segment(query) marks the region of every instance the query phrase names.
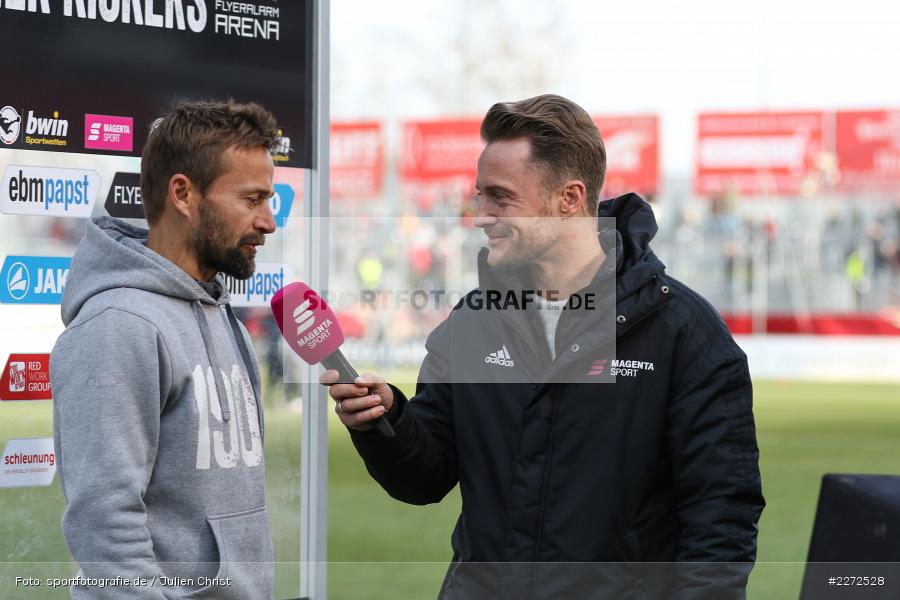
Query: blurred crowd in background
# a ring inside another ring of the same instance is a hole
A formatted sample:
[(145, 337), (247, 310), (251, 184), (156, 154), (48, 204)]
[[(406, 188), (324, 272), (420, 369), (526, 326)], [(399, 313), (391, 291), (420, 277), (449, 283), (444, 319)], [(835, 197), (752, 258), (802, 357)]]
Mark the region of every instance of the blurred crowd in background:
[[(720, 311), (734, 334), (900, 333), (900, 193), (887, 184), (871, 190), (840, 188), (833, 157), (824, 162), (820, 134), (832, 113), (796, 113), (701, 115), (699, 129), (718, 127), (698, 142), (701, 149), (694, 177), (667, 177), (659, 167), (659, 125), (656, 117), (645, 115), (595, 118), (606, 142), (609, 164), (603, 198), (635, 190), (651, 204), (660, 228), (651, 246), (672, 274), (702, 294)], [(382, 368), (403, 365), (415, 368), (423, 357), (425, 337), (446, 317), (455, 299), (477, 286), (476, 257), (486, 238), (475, 225), (475, 167), (481, 147), (478, 118), (405, 122), (400, 128), (385, 128), (378, 122), (332, 124), (330, 167), (329, 299), (348, 338), (347, 352), (357, 363)], [(25, 218), (7, 233), (21, 240), (46, 240), (41, 253), (71, 256), (86, 226), (82, 219)], [(284, 361), (278, 331), (267, 307), (239, 308), (265, 362), (270, 381), (281, 381)], [(720, 133), (722, 126), (748, 128), (773, 124), (789, 132), (785, 136), (773, 128), (761, 147), (768, 162), (784, 139), (794, 145), (784, 156), (790, 168), (752, 171), (741, 164), (756, 160), (753, 137)], [(839, 116), (881, 131), (890, 149), (899, 130), (897, 112), (838, 113)], [(284, 242), (293, 230), (279, 228), (259, 260), (285, 263), (302, 280), (302, 262)], [(431, 297), (421, 306), (402, 296), (417, 290), (447, 292), (442, 303)], [(282, 167), (275, 177), (302, 189), (301, 174)], [(289, 215), (302, 216), (301, 189)], [(735, 162), (722, 168), (722, 155)], [(783, 187), (768, 193), (770, 181)], [(391, 145), (390, 132), (402, 134)], [(855, 147), (867, 147), (854, 137)]]
[[(700, 292), (726, 316), (735, 333), (771, 333), (771, 316), (793, 319), (792, 333), (804, 333), (804, 320), (827, 314), (833, 318), (877, 319), (900, 328), (900, 199), (884, 195), (867, 197), (835, 196), (766, 199), (742, 197), (734, 193), (702, 198), (693, 193), (689, 181), (664, 180), (657, 196), (647, 196), (659, 222), (659, 232), (651, 245), (673, 275)], [(329, 285), (332, 303), (339, 316), (348, 339), (348, 351), (359, 363), (378, 366), (417, 365), (424, 353), (424, 341), (430, 331), (445, 318), (451, 306), (431, 300), (423, 307), (398, 300), (398, 291), (435, 290), (463, 293), (477, 286), (476, 255), (484, 243), (484, 234), (473, 226), (474, 198), (470, 182), (453, 181), (440, 185), (400, 185), (379, 197), (335, 199), (331, 206), (331, 244)], [(238, 309), (254, 338), (271, 382), (283, 380), (280, 335), (268, 308)], [(84, 230), (84, 221), (55, 218), (27, 220), (23, 225), (29, 230), (16, 232), (30, 239), (46, 239), (47, 254), (71, 255)], [(374, 293), (375, 301), (361, 302), (358, 295), (363, 289)], [(291, 257), (277, 258), (294, 264), (294, 273), (299, 273), (299, 261)], [(355, 300), (341, 295), (345, 291), (356, 292)]]

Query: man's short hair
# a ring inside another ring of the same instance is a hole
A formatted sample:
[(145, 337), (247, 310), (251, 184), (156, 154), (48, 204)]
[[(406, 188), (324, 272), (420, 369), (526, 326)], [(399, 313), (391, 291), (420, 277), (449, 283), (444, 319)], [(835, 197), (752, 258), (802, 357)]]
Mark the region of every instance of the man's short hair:
[(488, 111), (481, 125), (481, 136), (487, 144), (501, 140), (528, 139), (531, 144), (531, 160), (543, 168), (545, 185), (549, 188), (560, 183), (566, 178), (574, 177), (582, 181), (586, 189), (586, 209), (589, 215), (596, 216), (599, 197), (606, 171), (606, 155), (604, 145), (596, 125), (585, 110), (570, 100), (557, 95), (547, 94), (515, 102), (495, 103)]
[(272, 151), (280, 134), (274, 116), (257, 103), (239, 103), (229, 100), (224, 102), (218, 101), (186, 101), (176, 104), (173, 110), (155, 122), (142, 152), (141, 169), (141, 188), (144, 213), (149, 224), (154, 225), (163, 214), (169, 182), (174, 174), (184, 174), (203, 193), (222, 172), (224, 152), (231, 147), (242, 150), (261, 148)]

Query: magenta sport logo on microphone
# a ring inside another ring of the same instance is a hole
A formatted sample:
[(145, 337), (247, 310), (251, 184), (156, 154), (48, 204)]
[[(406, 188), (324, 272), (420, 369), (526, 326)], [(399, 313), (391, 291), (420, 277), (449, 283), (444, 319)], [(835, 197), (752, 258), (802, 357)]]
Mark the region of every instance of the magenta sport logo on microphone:
[(301, 336), (297, 341), (298, 346), (304, 346), (311, 350), (315, 350), (317, 346), (330, 339), (332, 333), (331, 329), (334, 322), (330, 315), (324, 314), (322, 319), (317, 324), (313, 308), (318, 302), (325, 303), (316, 295), (315, 299), (308, 296), (306, 300), (295, 308), (292, 315), (297, 326), (296, 336)]
[(318, 363), (336, 351), (344, 341), (342, 330), (335, 314), (322, 297), (313, 290), (301, 282), (295, 282), (284, 287), (276, 293), (271, 302), (273, 313), (279, 328), (294, 351), (310, 364)]
[(314, 322), (314, 315), (310, 307), (311, 303), (310, 299), (307, 299), (294, 310), (293, 317), (297, 326), (297, 335), (299, 335), (311, 327)]

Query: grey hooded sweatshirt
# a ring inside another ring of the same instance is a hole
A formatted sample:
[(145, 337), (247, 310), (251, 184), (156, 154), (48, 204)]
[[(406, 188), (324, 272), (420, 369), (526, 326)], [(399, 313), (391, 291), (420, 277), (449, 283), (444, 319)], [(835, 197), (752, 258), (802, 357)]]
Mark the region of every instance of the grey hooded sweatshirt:
[[(52, 350), (50, 365), (54, 402), (54, 437), (61, 482), (67, 505), (61, 524), (66, 541), (85, 578), (99, 580), (70, 587), (73, 599), (266, 599), (272, 597), (274, 559), (264, 497), (263, 422), (259, 391), (259, 372), (249, 335), (233, 314), (221, 275), (202, 286), (184, 271), (146, 247), (147, 231), (109, 217), (94, 218), (74, 255), (62, 302), (62, 318), (66, 328)], [(146, 581), (146, 585), (126, 586), (117, 577)]]

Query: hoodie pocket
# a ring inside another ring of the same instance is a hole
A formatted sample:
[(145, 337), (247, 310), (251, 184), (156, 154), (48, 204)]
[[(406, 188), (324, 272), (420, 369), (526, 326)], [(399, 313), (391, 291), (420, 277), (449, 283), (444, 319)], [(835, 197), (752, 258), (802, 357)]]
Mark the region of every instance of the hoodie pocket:
[(274, 582), (274, 555), (265, 506), (247, 511), (225, 515), (208, 517), (207, 521), (214, 535), (219, 555), (219, 568), (213, 580), (198, 582), (206, 585), (181, 597), (194, 600), (257, 599), (268, 599), (272, 597)]

